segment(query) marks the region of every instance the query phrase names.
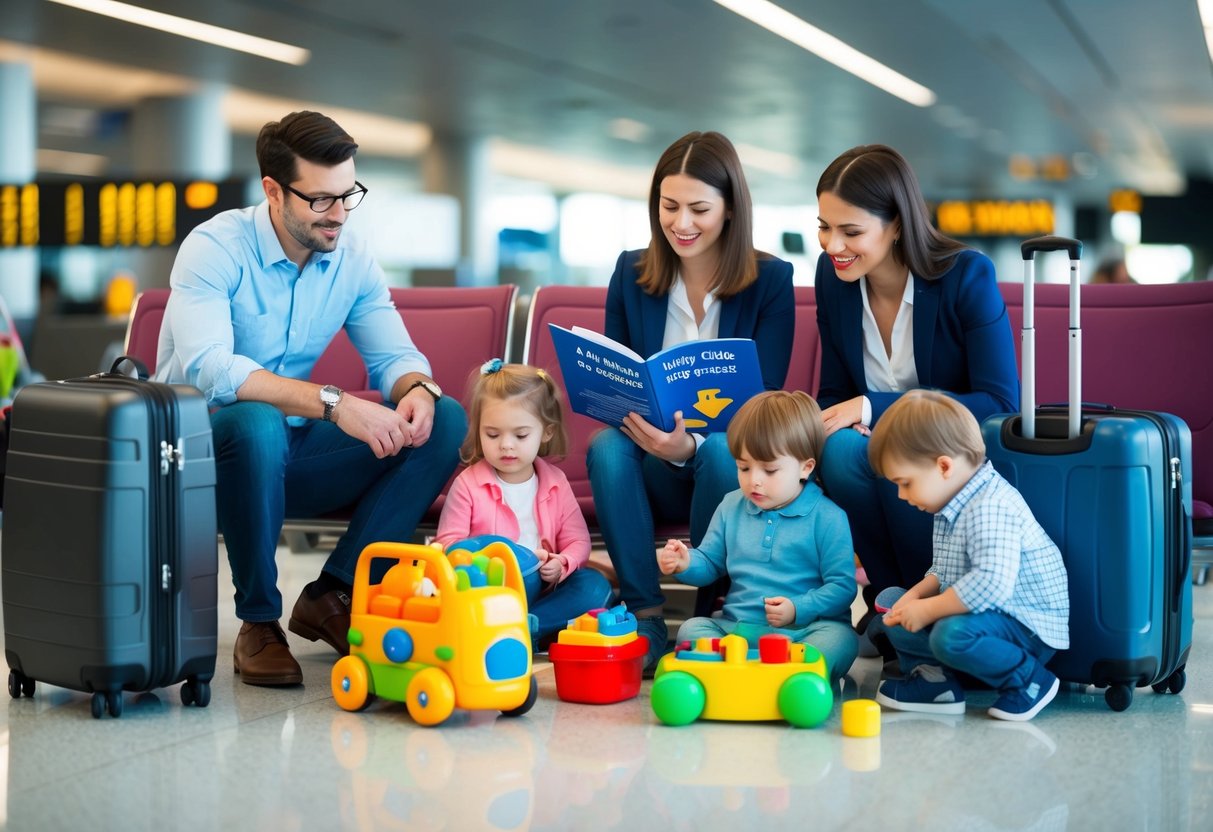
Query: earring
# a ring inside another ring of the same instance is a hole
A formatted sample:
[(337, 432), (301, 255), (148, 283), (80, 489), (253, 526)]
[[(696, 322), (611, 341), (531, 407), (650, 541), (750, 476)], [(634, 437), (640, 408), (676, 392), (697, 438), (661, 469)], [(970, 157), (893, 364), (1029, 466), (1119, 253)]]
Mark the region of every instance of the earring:
[(894, 246), (899, 245), (900, 239), (899, 237), (895, 237), (894, 242)]

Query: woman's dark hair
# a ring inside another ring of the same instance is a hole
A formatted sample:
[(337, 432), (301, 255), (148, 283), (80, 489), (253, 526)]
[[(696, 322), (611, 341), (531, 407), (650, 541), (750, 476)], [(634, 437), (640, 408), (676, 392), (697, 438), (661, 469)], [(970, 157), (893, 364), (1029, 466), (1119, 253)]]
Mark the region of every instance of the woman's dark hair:
[(947, 271), (954, 257), (967, 246), (942, 234), (931, 224), (928, 210), (915, 174), (909, 164), (896, 150), (884, 145), (873, 144), (855, 147), (843, 153), (828, 166), (819, 179), (816, 191), (818, 198), (824, 192), (832, 193), (841, 199), (878, 217), (886, 224), (901, 219), (901, 229), (898, 242), (891, 250), (895, 261), (908, 267), (912, 273), (925, 278), (937, 277)]
[(292, 112), (279, 121), (266, 123), (257, 137), (256, 153), (262, 177), (268, 177), (282, 184), (289, 184), (298, 178), (297, 159), (302, 158), (309, 162), (330, 167), (338, 165), (354, 156), (359, 145), (332, 119), (320, 113), (309, 111)]
[(692, 132), (675, 141), (661, 156), (655, 168), (649, 193), (650, 245), (638, 261), (641, 274), (638, 283), (648, 294), (665, 295), (673, 285), (679, 266), (679, 258), (667, 240), (660, 221), (660, 191), (663, 180), (670, 175), (684, 174), (711, 186), (721, 193), (730, 216), (726, 219), (718, 242), (720, 250), (716, 272), (709, 288), (721, 299), (735, 295), (751, 284), (757, 277), (757, 256), (752, 243), (752, 212), (751, 199), (742, 168), (734, 146), (725, 136), (717, 132)]

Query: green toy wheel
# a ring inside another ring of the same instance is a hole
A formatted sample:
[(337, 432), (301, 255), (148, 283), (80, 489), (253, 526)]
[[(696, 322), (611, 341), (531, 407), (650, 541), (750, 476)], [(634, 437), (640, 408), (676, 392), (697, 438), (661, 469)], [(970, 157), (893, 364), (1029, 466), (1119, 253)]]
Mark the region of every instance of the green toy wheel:
[(799, 673), (786, 680), (780, 688), (778, 695), (778, 703), (779, 711), (786, 721), (796, 727), (809, 728), (817, 726), (827, 718), (833, 706), (833, 694), (827, 681), (815, 673)]
[(702, 714), (706, 703), (706, 692), (701, 682), (689, 673), (682, 671), (670, 671), (664, 673), (654, 681), (650, 696), (651, 706), (656, 716), (666, 725), (679, 726), (692, 723)]

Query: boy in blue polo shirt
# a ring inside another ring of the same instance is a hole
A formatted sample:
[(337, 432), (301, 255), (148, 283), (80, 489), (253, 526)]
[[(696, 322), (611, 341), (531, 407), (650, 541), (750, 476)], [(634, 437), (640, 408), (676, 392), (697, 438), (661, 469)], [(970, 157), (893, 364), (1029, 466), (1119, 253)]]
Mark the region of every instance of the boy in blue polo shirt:
[(1060, 680), (1044, 666), (1056, 650), (1068, 648), (1068, 582), (1061, 554), (1033, 516), (1019, 492), (994, 470), (988, 459), (978, 423), (970, 411), (954, 399), (936, 391), (916, 390), (904, 394), (881, 418), (870, 440), (869, 455), (872, 469), (898, 486), (898, 497), (934, 515), (933, 562), (924, 579), (900, 596), (883, 619), (887, 634), (898, 653), (905, 679), (882, 681), (876, 701), (895, 710), (941, 713), (964, 713), (964, 694), (954, 671), (966, 672), (1001, 692), (988, 713), (999, 720), (1029, 721), (1056, 696)]
[(727, 432), (728, 447), (737, 464), (740, 489), (727, 494), (717, 509), (700, 546), (692, 550), (679, 540), (670, 540), (658, 556), (660, 570), (692, 586), (708, 586), (727, 574), (731, 583), (720, 618), (697, 617), (687, 620), (678, 631), (678, 641), (691, 641), (703, 637), (716, 638), (736, 632), (756, 647), (759, 635), (781, 633), (819, 649), (835, 683), (849, 670), (858, 652), (858, 641), (850, 622), (850, 606), (857, 593), (851, 537), (846, 516), (810, 478), (825, 439), (820, 407), (804, 392), (768, 391), (748, 400), (731, 420)]

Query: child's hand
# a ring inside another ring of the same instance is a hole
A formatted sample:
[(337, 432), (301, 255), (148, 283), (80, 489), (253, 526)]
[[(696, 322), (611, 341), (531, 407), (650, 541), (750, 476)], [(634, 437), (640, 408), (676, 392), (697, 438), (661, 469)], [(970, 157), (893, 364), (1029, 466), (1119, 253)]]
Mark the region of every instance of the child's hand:
[(795, 619), (795, 605), (790, 599), (780, 596), (773, 596), (764, 599), (766, 619), (769, 626), (783, 628), (792, 624)]
[(925, 603), (925, 599), (915, 598), (908, 600), (903, 596), (884, 617), (884, 623), (888, 626), (900, 626), (908, 632), (917, 632), (933, 623), (935, 619), (931, 614), (929, 606)]
[(540, 560), (539, 574), (542, 580), (549, 583), (555, 583), (559, 581), (564, 571), (564, 565), (562, 561), (558, 556), (543, 549), (535, 549), (535, 555)]
[(658, 553), (658, 563), (662, 573), (668, 575), (685, 571), (689, 565), (689, 554), (686, 545), (680, 541), (671, 539), (667, 543), (663, 550)]

